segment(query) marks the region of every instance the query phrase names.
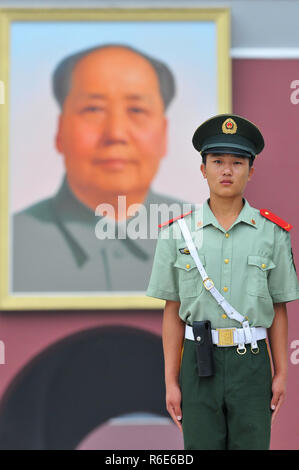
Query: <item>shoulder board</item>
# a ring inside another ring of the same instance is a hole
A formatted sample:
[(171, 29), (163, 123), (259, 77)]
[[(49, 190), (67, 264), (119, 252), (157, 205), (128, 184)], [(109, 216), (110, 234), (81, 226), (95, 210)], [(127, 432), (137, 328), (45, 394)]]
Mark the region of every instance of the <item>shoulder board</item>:
[(266, 209), (260, 209), (260, 214), (269, 220), (275, 223), (282, 228), (287, 231), (290, 231), (293, 226), (282, 219), (273, 213)]
[(189, 214), (193, 211), (192, 210), (175, 218), (168, 220), (170, 221), (164, 222), (158, 225), (159, 228), (161, 228), (165, 226), (170, 225), (177, 220), (180, 219)]

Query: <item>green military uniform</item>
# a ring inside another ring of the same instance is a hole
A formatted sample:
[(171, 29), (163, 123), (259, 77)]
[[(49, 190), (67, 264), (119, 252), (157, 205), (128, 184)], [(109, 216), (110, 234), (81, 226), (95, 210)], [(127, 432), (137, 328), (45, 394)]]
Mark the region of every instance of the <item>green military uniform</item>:
[[(184, 217), (191, 234), (202, 264), (218, 290), (235, 309), (248, 319), (250, 327), (270, 327), (274, 317), (273, 303), (288, 302), (299, 298), (299, 287), (292, 255), (289, 232), (265, 216), (264, 212), (250, 206), (249, 202), (243, 198), (243, 207), (236, 220), (227, 231), (221, 226), (210, 208), (208, 199), (201, 207)], [(268, 449), (270, 440), (271, 413), (270, 409), (272, 376), (266, 340), (258, 340), (259, 354), (253, 354), (248, 347), (244, 355), (237, 354), (236, 347), (220, 347), (213, 345), (215, 371), (212, 377), (198, 377), (196, 370), (196, 342), (185, 338), (180, 375), (182, 394), (182, 421), (185, 449)], [(177, 222), (161, 228), (158, 241), (147, 295), (162, 299), (180, 302), (179, 316), (187, 324), (192, 325), (194, 321), (210, 320), (212, 328), (240, 328), (240, 323), (228, 317), (204, 285), (195, 263), (187, 248)], [(228, 153), (228, 141), (224, 153)], [(219, 154), (224, 147), (219, 145)]]
[[(251, 326), (271, 327), (274, 316), (273, 303), (288, 302), (297, 299), (299, 295), (298, 283), (291, 252), (290, 233), (280, 227), (260, 214), (259, 210), (250, 206), (247, 200), (243, 198), (244, 206), (233, 225), (226, 231), (219, 223), (210, 208), (208, 200), (203, 204), (203, 208), (184, 217), (190, 231), (194, 226), (193, 237), (200, 259), (208, 274), (222, 294), (238, 311), (248, 317)], [(185, 254), (181, 248), (186, 248), (185, 240), (181, 237), (176, 240), (175, 236), (180, 236), (177, 222), (168, 227), (162, 228), (157, 245), (150, 283), (146, 294), (160, 299), (181, 301), (179, 314), (182, 320), (191, 326), (194, 321), (210, 320), (213, 328), (239, 327), (238, 322), (227, 317), (221, 307), (205, 288), (194, 261), (190, 254)]]

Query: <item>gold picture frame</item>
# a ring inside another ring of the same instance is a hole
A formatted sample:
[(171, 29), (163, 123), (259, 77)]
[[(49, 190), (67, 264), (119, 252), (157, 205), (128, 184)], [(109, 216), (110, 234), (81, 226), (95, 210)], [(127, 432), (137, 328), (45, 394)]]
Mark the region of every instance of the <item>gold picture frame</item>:
[[(128, 296), (108, 293), (101, 294), (97, 293), (61, 295), (54, 292), (42, 294), (23, 293), (12, 293), (10, 288), (11, 268), (10, 264), (11, 236), (11, 226), (9, 218), (9, 201), (11, 176), (10, 171), (10, 99), (12, 90), (10, 76), (11, 38), (11, 26), (17, 22), (25, 23), (32, 22), (46, 22), (54, 25), (63, 22), (115, 22), (115, 24), (130, 22), (146, 22), (152, 25), (165, 23), (195, 22), (199, 24), (206, 23), (214, 23), (216, 32), (217, 90), (218, 113), (231, 112), (231, 77), (230, 44), (230, 10), (226, 8), (154, 9), (102, 9), (0, 9), (0, 79), (3, 101), (0, 105), (0, 150), (1, 154), (0, 181), (1, 188), (0, 209), (0, 221), (1, 225), (0, 240), (0, 310), (32, 310), (65, 309), (153, 309), (164, 307), (164, 301), (153, 299), (145, 296), (144, 293), (128, 292)], [(193, 48), (196, 52), (196, 43)]]

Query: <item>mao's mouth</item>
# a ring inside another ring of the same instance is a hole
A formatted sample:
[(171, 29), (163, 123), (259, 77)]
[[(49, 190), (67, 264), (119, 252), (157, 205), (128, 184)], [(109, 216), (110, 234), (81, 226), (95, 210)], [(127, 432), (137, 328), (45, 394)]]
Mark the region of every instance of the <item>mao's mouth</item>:
[(101, 158), (95, 159), (91, 162), (95, 165), (104, 167), (108, 168), (112, 168), (121, 169), (128, 165), (129, 164), (133, 161), (126, 158), (113, 158), (109, 157), (111, 158)]

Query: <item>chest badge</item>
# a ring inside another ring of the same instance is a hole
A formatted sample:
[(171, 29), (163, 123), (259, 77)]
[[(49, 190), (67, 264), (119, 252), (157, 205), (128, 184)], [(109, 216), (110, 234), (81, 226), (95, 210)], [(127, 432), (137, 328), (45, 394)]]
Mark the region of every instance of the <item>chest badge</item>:
[(179, 250), (181, 254), (184, 254), (189, 255), (190, 253), (189, 249), (187, 248), (180, 248)]

